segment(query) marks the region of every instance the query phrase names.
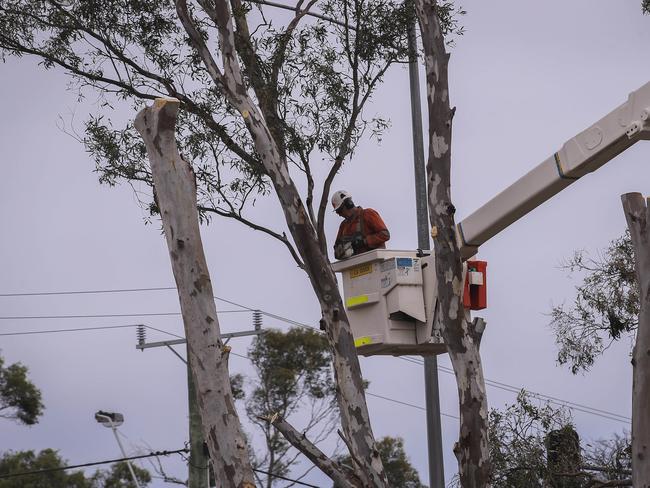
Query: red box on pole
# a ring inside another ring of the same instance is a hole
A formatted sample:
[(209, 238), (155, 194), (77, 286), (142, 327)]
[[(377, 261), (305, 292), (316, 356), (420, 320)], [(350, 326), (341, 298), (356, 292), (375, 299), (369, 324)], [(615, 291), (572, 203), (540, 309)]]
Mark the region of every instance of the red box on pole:
[(487, 261), (467, 261), (467, 275), (465, 279), (463, 302), (464, 307), (473, 310), (479, 310), (487, 308), (487, 277), (486, 273), (487, 265)]

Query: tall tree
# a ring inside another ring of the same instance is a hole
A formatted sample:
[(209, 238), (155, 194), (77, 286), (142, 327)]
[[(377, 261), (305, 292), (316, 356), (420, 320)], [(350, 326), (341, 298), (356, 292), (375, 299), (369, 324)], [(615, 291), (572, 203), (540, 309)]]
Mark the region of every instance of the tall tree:
[(42, 400), (40, 391), (28, 378), (28, 368), (20, 363), (15, 363), (8, 366), (4, 366), (5, 359), (0, 355), (0, 418), (12, 419), (27, 425), (32, 425), (38, 422), (38, 418), (42, 415), (44, 407)]
[(220, 485), (230, 488), (253, 488), (254, 477), (246, 441), (234, 403), (227, 362), (230, 349), (222, 342), (210, 275), (203, 249), (196, 206), (196, 184), (192, 168), (179, 154), (175, 140), (175, 124), (179, 101), (158, 99), (153, 107), (143, 109), (136, 118), (135, 125), (145, 141), (149, 157), (171, 263), (177, 287), (187, 342), (188, 360), (193, 377), (200, 412), (203, 436), (207, 444), (215, 476)]
[(456, 378), (460, 408), (460, 427), (459, 438), (454, 448), (459, 466), (460, 480), (463, 488), (477, 488), (489, 485), (488, 410), (481, 358), (479, 350), (483, 330), (471, 321), (469, 311), (464, 309), (462, 299), (464, 275), (460, 250), (456, 239), (455, 210), (451, 196), (451, 160), (452, 126), (455, 109), (451, 108), (448, 81), (449, 55), (446, 50), (444, 32), (441, 25), (441, 5), (435, 0), (415, 0), (422, 38), (426, 71), (428, 111), (429, 149), (427, 168), (429, 214), (434, 242), (437, 289), (431, 293), (436, 293), (437, 303), (435, 320), (439, 323)]
[(635, 266), (639, 295), (639, 305), (638, 326), (632, 360), (633, 370), (632, 413), (632, 480), (635, 487), (650, 487), (650, 418), (648, 414), (648, 398), (650, 398), (650, 210), (644, 197), (639, 193), (627, 193), (621, 197), (627, 224), (634, 250)]
[[(279, 28), (268, 19), (268, 11), (240, 1), (126, 0), (122, 2), (35, 0), (0, 0), (0, 47), (4, 55), (36, 55), (46, 68), (59, 67), (71, 74), (80, 87), (98, 90), (106, 99), (104, 106), (110, 114), (110, 103), (124, 98), (140, 109), (142, 102), (166, 95), (179, 100), (181, 110), (176, 123), (180, 151), (193, 160), (197, 184), (198, 208), (204, 218), (217, 215), (233, 218), (280, 241), (306, 273), (322, 310), (322, 321), (332, 350), (343, 439), (354, 458), (354, 474), (362, 486), (386, 486), (386, 479), (370, 425), (359, 365), (345, 309), (328, 258), (324, 224), (331, 183), (366, 131), (377, 135), (386, 124), (382, 119), (364, 119), (364, 109), (390, 65), (407, 59), (406, 31), (410, 17), (403, 3), (392, 0), (323, 0), (317, 21), (305, 21), (316, 0), (299, 1), (287, 24)], [(91, 119), (86, 126), (86, 146), (95, 156), (102, 181), (111, 184), (124, 180), (152, 185), (152, 173), (146, 162), (145, 149), (131, 127), (114, 130), (106, 113)], [(250, 220), (243, 210), (249, 201), (273, 190), (280, 204), (290, 236)], [(321, 454), (277, 415), (268, 418), (330, 476), (341, 479), (342, 473), (335, 465), (323, 461)], [(437, 28), (450, 29), (452, 5), (444, 2), (435, 10)], [(320, 196), (316, 190), (313, 163), (317, 159), (327, 160)], [(467, 432), (459, 443), (462, 462), (468, 459)], [(304, 196), (299, 192), (296, 177), (304, 178)], [(160, 210), (154, 198), (149, 204), (153, 212)], [(335, 21), (322, 21), (323, 14)]]

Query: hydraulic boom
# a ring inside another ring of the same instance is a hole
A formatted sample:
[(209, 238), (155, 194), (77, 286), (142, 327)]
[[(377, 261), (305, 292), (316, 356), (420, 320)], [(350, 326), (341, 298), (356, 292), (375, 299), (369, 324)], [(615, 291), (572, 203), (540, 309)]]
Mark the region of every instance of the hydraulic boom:
[(640, 140), (650, 140), (650, 82), (628, 95), (628, 100), (591, 126), (565, 143), (560, 150), (547, 159), (458, 224), (457, 235), (463, 258), (466, 259), (474, 255), (482, 244), (586, 174), (594, 171)]

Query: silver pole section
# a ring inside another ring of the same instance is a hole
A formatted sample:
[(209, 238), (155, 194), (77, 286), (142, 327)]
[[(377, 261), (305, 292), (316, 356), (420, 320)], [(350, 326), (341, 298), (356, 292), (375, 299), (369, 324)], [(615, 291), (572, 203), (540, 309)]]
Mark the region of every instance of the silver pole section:
[[(117, 442), (122, 454), (123, 458), (128, 457), (121, 442), (118, 435), (117, 430), (111, 418), (107, 416), (100, 415), (108, 420), (111, 430), (112, 430)], [(133, 481), (137, 488), (141, 488), (133, 469), (130, 461), (128, 459), (126, 462), (131, 475)]]
[[(426, 178), (419, 79), (419, 71), (417, 53), (417, 45), (414, 16), (408, 31), (409, 54), (410, 58), (409, 67), (410, 94), (412, 121), (413, 146), (414, 160), (418, 247), (423, 250), (430, 250), (429, 235)], [(445, 484), (443, 459), (437, 361), (437, 356), (424, 356), (424, 373), (427, 431), (427, 436), (429, 460), (429, 487), (434, 488), (444, 488)]]

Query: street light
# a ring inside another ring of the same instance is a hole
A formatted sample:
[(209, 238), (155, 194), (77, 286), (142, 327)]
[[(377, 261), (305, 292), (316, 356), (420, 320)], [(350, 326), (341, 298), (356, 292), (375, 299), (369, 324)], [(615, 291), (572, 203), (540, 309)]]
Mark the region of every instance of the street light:
[[(123, 424), (124, 418), (121, 413), (110, 412), (106, 412), (99, 410), (101, 411), (96, 412), (94, 416), (97, 422), (108, 428), (111, 428), (124, 458), (127, 457), (126, 453), (117, 433), (117, 427)], [(137, 488), (141, 488), (131, 464), (129, 460), (126, 460), (132, 479)]]

